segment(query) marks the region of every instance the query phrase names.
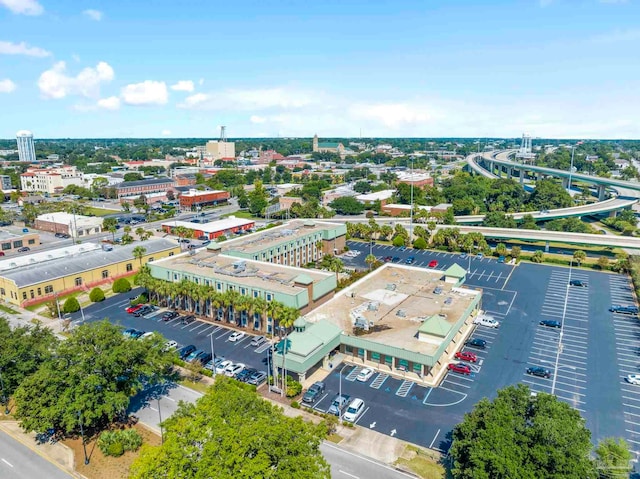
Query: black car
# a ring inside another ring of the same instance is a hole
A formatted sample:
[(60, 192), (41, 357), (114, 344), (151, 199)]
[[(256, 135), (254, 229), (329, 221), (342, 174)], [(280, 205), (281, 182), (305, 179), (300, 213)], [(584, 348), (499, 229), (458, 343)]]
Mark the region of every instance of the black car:
[(392, 258), (392, 262), (395, 263), (396, 263), (400, 262), (400, 258), (396, 256), (395, 256)]
[(143, 307), (134, 312), (133, 315), (136, 317), (140, 317), (145, 315), (148, 314), (154, 310), (149, 306), (143, 306)]
[(638, 314), (638, 307), (636, 306), (628, 306), (614, 305), (609, 308), (609, 312), (613, 312), (623, 314), (632, 314), (630, 315)]
[(579, 280), (572, 280), (568, 283), (572, 286), (585, 287), (587, 287), (587, 283), (585, 281)]
[(248, 382), (251, 377), (256, 373), (257, 373), (257, 370), (253, 368), (247, 368), (243, 370), (236, 376), (236, 380), (243, 382)]
[(486, 341), (482, 339), (478, 338), (474, 338), (467, 341), (466, 341), (465, 345), (481, 349), (485, 349), (486, 345)]
[(16, 251), (21, 252), (26, 252), (30, 251), (30, 248), (26, 246), (20, 248)]
[(178, 354), (180, 358), (180, 359), (184, 359), (197, 349), (195, 345), (187, 345), (178, 350)]
[(555, 320), (543, 320), (539, 322), (540, 325), (553, 328), (561, 328), (562, 326), (560, 322)]
[(193, 359), (192, 363), (197, 361), (201, 363), (203, 365), (207, 364), (212, 358), (212, 357), (211, 353), (203, 351), (202, 351)]
[(315, 382), (305, 393), (302, 399), (303, 403), (311, 404), (316, 401), (325, 390), (325, 384), (322, 382)]
[(548, 370), (544, 368), (536, 366), (532, 367), (530, 367), (526, 369), (527, 374), (536, 376), (544, 378), (550, 378), (552, 373)]
[(181, 323), (184, 324), (190, 324), (196, 320), (194, 319), (196, 319), (194, 315), (186, 315), (181, 318)]
[(162, 317), (163, 322), (164, 321), (168, 321), (175, 318), (179, 316), (179, 313), (175, 311), (169, 311), (165, 313), (164, 313)]

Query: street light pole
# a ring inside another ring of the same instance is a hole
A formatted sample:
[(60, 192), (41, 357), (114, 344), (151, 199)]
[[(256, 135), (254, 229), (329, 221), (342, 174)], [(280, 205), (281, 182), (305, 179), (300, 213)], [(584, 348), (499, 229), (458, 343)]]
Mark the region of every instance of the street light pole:
[(87, 465), (89, 464), (89, 459), (87, 455), (86, 446), (83, 427), (83, 423), (82, 418), (81, 411), (78, 411), (79, 422), (80, 426), (84, 456), (84, 464)]
[(342, 396), (341, 384), (342, 372), (344, 369), (344, 368), (348, 366), (348, 364), (344, 364), (342, 368), (340, 369), (339, 374), (339, 396)]
[(160, 397), (157, 398), (158, 409), (159, 419), (159, 423), (161, 434), (161, 444), (165, 443), (164, 442), (164, 438), (162, 422), (161, 409), (160, 401)]
[(560, 355), (562, 351), (562, 343), (563, 337), (564, 325), (566, 314), (570, 285), (572, 270), (572, 265), (573, 261), (571, 259), (570, 265), (568, 281), (567, 280), (566, 288), (564, 304), (559, 337), (554, 369), (554, 374), (552, 382), (551, 392), (552, 396), (555, 392), (556, 381), (559, 364)]

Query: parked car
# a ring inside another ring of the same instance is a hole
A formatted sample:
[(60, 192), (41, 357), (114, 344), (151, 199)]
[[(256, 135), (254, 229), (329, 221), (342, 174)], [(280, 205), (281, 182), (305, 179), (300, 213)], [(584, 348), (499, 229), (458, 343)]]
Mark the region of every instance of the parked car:
[(400, 262), (400, 258), (396, 256), (395, 256), (392, 258), (392, 262), (395, 263), (396, 263)]
[(177, 348), (178, 347), (178, 343), (174, 340), (171, 340), (166, 342), (165, 347), (164, 346), (165, 351), (173, 350)]
[(126, 312), (130, 314), (132, 314), (139, 310), (140, 309), (146, 305), (142, 304), (136, 304), (138, 305), (129, 306), (131, 307), (126, 308)]
[(531, 367), (527, 368), (526, 372), (527, 374), (536, 376), (544, 378), (550, 378), (552, 373), (548, 370), (542, 367), (534, 366), (535, 367)]
[(415, 261), (415, 257), (413, 256), (409, 256), (405, 261), (406, 264), (413, 264)]
[(473, 321), (474, 324), (481, 325), (486, 327), (497, 328), (499, 327), (499, 322), (493, 318), (494, 317), (483, 315), (479, 315), (481, 316), (476, 317)]
[(372, 376), (374, 374), (374, 370), (370, 368), (363, 368), (359, 373), (356, 378), (357, 381), (361, 382), (365, 382), (369, 380)]
[(636, 306), (628, 306), (614, 305), (609, 308), (609, 312), (613, 312), (623, 314), (638, 314), (638, 307)]
[(157, 307), (153, 306), (145, 306), (134, 312), (134, 316), (137, 317), (141, 317), (151, 313), (157, 310)]
[(539, 323), (540, 325), (553, 328), (561, 328), (562, 326), (560, 322), (555, 320), (541, 320)]
[(225, 360), (221, 362), (215, 367), (215, 370), (216, 374), (224, 374), (225, 371), (227, 367), (233, 366), (233, 362), (229, 360)]
[(315, 402), (321, 395), (325, 390), (325, 383), (318, 381), (311, 385), (304, 395), (303, 394), (302, 402), (307, 404), (311, 404)]
[(179, 316), (179, 313), (175, 311), (167, 311), (169, 312), (165, 312), (162, 316), (162, 320), (164, 321), (168, 321), (175, 318)]
[(462, 363), (452, 363), (448, 365), (448, 370), (451, 371), (462, 374), (469, 375), (471, 374), (471, 369), (469, 365)]
[(467, 351), (457, 351), (454, 358), (464, 361), (475, 363), (477, 360), (477, 355), (474, 353)]
[(466, 259), (468, 256), (469, 255), (465, 252), (464, 252), (460, 254), (460, 258), (462, 259)]
[(361, 416), (365, 409), (365, 402), (359, 398), (355, 398), (349, 405), (346, 411), (343, 416), (343, 420), (350, 422), (355, 422)]
[(486, 340), (485, 340), (478, 338), (474, 338), (465, 342), (465, 345), (472, 347), (474, 347), (480, 349), (485, 349), (487, 343)]
[(17, 252), (26, 252), (30, 251), (30, 248), (26, 246), (22, 246), (24, 247), (18, 248)]
[(182, 317), (181, 322), (183, 324), (190, 324), (196, 320), (196, 317), (193, 315), (187, 315)]
[(481, 253), (477, 253), (477, 258), (482, 259), (483, 259), (484, 256), (483, 253), (479, 252)]
[(248, 382), (252, 375), (257, 372), (257, 370), (253, 368), (244, 368), (236, 377), (237, 380), (243, 382)]
[(587, 282), (580, 280), (579, 280), (574, 279), (573, 281), (572, 279), (569, 283), (570, 286), (587, 287)]
[(258, 337), (254, 337), (251, 342), (250, 345), (256, 347), (261, 345), (267, 341), (266, 337), (262, 336), (256, 336)]
[(191, 361), (194, 362), (200, 362), (201, 366), (206, 364), (211, 360), (212, 356), (210, 352), (202, 351), (201, 350), (197, 356)]
[(133, 328), (130, 328), (123, 331), (123, 336), (130, 338), (133, 337), (134, 334), (137, 333), (137, 330)]
[(252, 385), (259, 386), (264, 382), (267, 380), (267, 373), (264, 371), (259, 371), (255, 373), (251, 376), (251, 377), (247, 382)]
[(433, 293), (437, 295), (438, 295), (442, 294), (443, 290), (442, 287), (438, 286), (434, 289)]
[(203, 241), (209, 240), (209, 237), (206, 235), (201, 235), (197, 237), (198, 240)]
[(180, 358), (180, 359), (185, 360), (191, 353), (197, 349), (194, 345), (187, 345), (178, 350), (178, 354)]
[(436, 268), (438, 265), (438, 261), (434, 260), (432, 260), (428, 263), (428, 267), (431, 268)]
[(640, 385), (640, 374), (631, 374), (626, 377), (626, 381), (631, 384), (638, 385)]
[(329, 408), (327, 413), (337, 416), (341, 416), (342, 412), (349, 401), (350, 396), (344, 394), (342, 395), (336, 395)]
[(385, 256), (384, 258), (384, 262), (391, 262), (393, 258), (391, 257), (393, 256)]
[(138, 339), (144, 339), (152, 336), (156, 333), (152, 332), (146, 332), (142, 334)]
[(241, 363), (237, 363), (231, 365), (226, 368), (225, 369), (225, 375), (228, 377), (235, 377), (246, 367), (245, 364)]
[(236, 331), (229, 336), (228, 340), (231, 342), (236, 342), (242, 340), (246, 335), (247, 334), (241, 331)]
[(500, 263), (504, 263), (505, 261), (505, 256), (501, 255), (500, 255), (497, 262)]

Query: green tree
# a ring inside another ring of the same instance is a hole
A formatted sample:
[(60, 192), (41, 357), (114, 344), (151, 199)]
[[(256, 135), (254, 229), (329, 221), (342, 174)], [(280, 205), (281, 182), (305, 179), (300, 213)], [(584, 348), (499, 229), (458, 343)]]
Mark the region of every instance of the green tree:
[(483, 226), (502, 228), (516, 228), (517, 224), (513, 217), (507, 215), (501, 211), (493, 211), (486, 214), (483, 222)]
[(160, 335), (153, 335), (142, 340), (124, 338), (119, 327), (106, 321), (79, 325), (67, 340), (59, 343), (52, 360), (42, 363), (36, 372), (24, 380), (16, 391), (14, 397), (17, 408), (16, 415), (25, 431), (43, 431), (49, 428), (56, 428), (71, 434), (79, 430), (79, 410), (82, 415), (83, 426), (87, 429), (105, 427), (126, 410), (131, 397), (149, 385), (156, 384), (163, 379), (172, 363), (172, 354), (164, 351), (165, 341)]
[(76, 312), (80, 310), (80, 305), (78, 301), (75, 297), (69, 297), (64, 303), (62, 310), (63, 310), (63, 313), (72, 313)]
[(520, 223), (518, 227), (521, 229), (538, 230), (539, 228), (536, 223), (536, 221), (532, 215), (530, 214), (525, 214), (527, 215), (523, 215), (522, 220)]
[(113, 282), (112, 289), (113, 293), (122, 293), (131, 291), (131, 285), (129, 281), (125, 278), (119, 278)]
[(140, 264), (140, 267), (142, 267), (142, 259), (145, 255), (147, 251), (145, 247), (141, 246), (137, 246), (133, 248), (132, 253), (132, 254), (134, 258), (139, 260)]
[(105, 297), (104, 293), (101, 288), (95, 287), (97, 288), (92, 289), (89, 295), (89, 299), (93, 302), (99, 302), (104, 301)]
[(354, 186), (353, 185), (353, 190), (359, 193), (363, 194), (368, 192), (371, 191), (371, 186), (369, 182), (367, 181), (362, 180), (357, 182), (356, 182)]
[(319, 446), (327, 431), (326, 424), (315, 425), (304, 422), (300, 417), (290, 418), (283, 414), (282, 409), (260, 398), (252, 387), (226, 378), (219, 378), (203, 397), (194, 404), (181, 403), (176, 412), (164, 423), (165, 431), (164, 445), (154, 447), (144, 446), (131, 468), (131, 479), (159, 479), (169, 477), (180, 477), (184, 479), (212, 477), (223, 479), (252, 479), (256, 478), (287, 479), (330, 479), (330, 470), (319, 450)]
[(608, 269), (609, 265), (609, 259), (605, 256), (600, 256), (598, 259), (597, 263), (598, 267), (602, 270), (604, 270)]
[(125, 173), (123, 178), (125, 182), (142, 180), (143, 178), (142, 174), (138, 173), (130, 172), (129, 173)]
[(573, 201), (569, 193), (562, 186), (553, 179), (549, 178), (536, 182), (536, 186), (527, 203), (527, 207), (533, 210), (544, 210), (558, 208), (564, 208), (573, 206)]
[(544, 260), (544, 255), (543, 251), (539, 250), (538, 250), (534, 252), (534, 253), (531, 257), (531, 261), (535, 263), (542, 263)]
[(354, 198), (353, 197), (345, 196), (346, 197), (341, 197), (334, 200), (328, 205), (339, 214), (344, 215), (357, 215), (362, 213), (365, 209), (364, 205)]
[(429, 246), (428, 245), (426, 241), (423, 237), (418, 237), (413, 243), (413, 248), (418, 249), (425, 249)]
[(365, 263), (369, 266), (369, 269), (371, 269), (373, 265), (376, 261), (376, 257), (372, 254), (368, 254), (365, 259)]
[(573, 259), (577, 262), (579, 266), (585, 260), (587, 256), (585, 252), (581, 250), (575, 250), (573, 254)]
[(256, 181), (254, 184), (254, 189), (248, 193), (249, 205), (249, 211), (254, 215), (263, 215), (265, 209), (268, 205), (268, 200), (269, 196), (261, 181)]
[(630, 462), (632, 458), (629, 445), (624, 439), (604, 438), (595, 449), (596, 465), (600, 479), (627, 479), (631, 471)]
[(111, 217), (103, 219), (103, 230), (105, 230), (111, 233), (112, 233), (112, 239), (115, 243), (115, 233), (117, 230), (117, 224), (118, 226), (117, 218)]
[(496, 246), (495, 251), (498, 256), (506, 256), (507, 252), (507, 248), (505, 244), (503, 243), (498, 243)]
[(472, 412), (465, 415), (463, 422), (456, 426), (453, 433), (453, 442), (450, 452), (453, 462), (452, 474), (455, 479), (542, 479), (551, 478), (574, 479), (589, 479), (597, 477), (594, 465), (588, 456), (591, 449), (590, 434), (579, 412), (553, 395), (540, 393), (532, 397), (530, 389), (520, 383), (498, 391), (497, 397), (493, 401), (483, 398), (474, 408)]
[(511, 249), (511, 256), (516, 259), (517, 259), (520, 257), (521, 253), (521, 247), (517, 246), (513, 246)]

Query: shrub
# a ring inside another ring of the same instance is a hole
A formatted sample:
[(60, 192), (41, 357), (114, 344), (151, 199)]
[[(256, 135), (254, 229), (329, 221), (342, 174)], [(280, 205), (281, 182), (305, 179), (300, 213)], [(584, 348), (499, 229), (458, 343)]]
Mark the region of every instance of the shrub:
[(393, 239), (393, 246), (398, 247), (406, 246), (405, 245), (405, 239), (404, 237), (400, 235), (396, 235)]
[(227, 240), (226, 236), (224, 235), (222, 235), (216, 238), (217, 243), (218, 242), (222, 242)]
[(129, 429), (125, 430), (119, 431), (117, 433), (119, 437), (121, 443), (125, 451), (135, 451), (139, 449), (142, 444), (143, 440), (141, 435), (134, 429)]
[(103, 293), (102, 289), (96, 287), (96, 288), (92, 289), (90, 293), (89, 298), (92, 302), (100, 302), (104, 300), (105, 298), (104, 291)]
[(290, 398), (294, 397), (300, 394), (302, 390), (302, 384), (299, 382), (294, 380), (289, 376), (287, 376), (286, 387), (286, 397)]
[(109, 456), (118, 457), (123, 455), (124, 453), (124, 449), (123, 445), (119, 442), (115, 442), (115, 443), (110, 444), (106, 451), (105, 455)]
[(336, 432), (339, 421), (338, 417), (337, 416), (329, 415), (324, 415), (325, 419), (324, 424), (326, 428), (326, 432), (327, 436), (328, 436)]
[(78, 301), (75, 297), (69, 297), (65, 302), (63, 306), (63, 312), (66, 313), (72, 313), (76, 312), (80, 310), (80, 305)]
[(131, 285), (129, 281), (125, 278), (120, 278), (113, 282), (112, 289), (114, 293), (123, 293), (127, 292), (131, 290)]
[(294, 400), (294, 401), (291, 402), (291, 407), (295, 409), (300, 409), (301, 407), (299, 403), (299, 402)]
[(424, 238), (420, 237), (413, 242), (413, 247), (416, 249), (426, 249), (428, 245)]

